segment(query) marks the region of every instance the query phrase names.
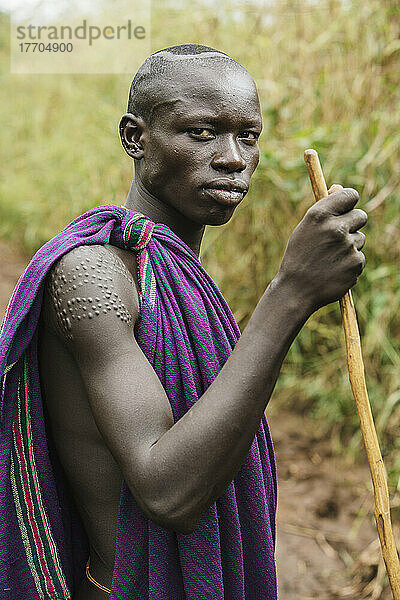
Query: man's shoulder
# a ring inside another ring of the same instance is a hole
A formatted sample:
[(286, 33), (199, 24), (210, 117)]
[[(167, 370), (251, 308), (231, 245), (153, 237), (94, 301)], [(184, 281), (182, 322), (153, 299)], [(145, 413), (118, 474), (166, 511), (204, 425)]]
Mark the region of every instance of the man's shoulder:
[(109, 244), (102, 245), (98, 244), (90, 245), (80, 245), (70, 250), (61, 256), (52, 266), (50, 273), (57, 270), (72, 271), (76, 276), (76, 272), (80, 272), (84, 275), (95, 275), (101, 273), (102, 270), (106, 270), (110, 273), (114, 272), (124, 276), (131, 280), (136, 278), (132, 272), (132, 267), (136, 262), (136, 256), (130, 251), (121, 249)]
[(66, 340), (73, 340), (73, 331), (79, 328), (80, 323), (92, 321), (93, 325), (98, 322), (103, 322), (107, 313), (116, 312), (117, 316), (128, 321), (136, 318), (139, 308), (136, 268), (136, 258), (134, 254), (109, 245), (82, 245), (67, 252), (53, 264), (46, 279), (43, 309), (43, 318), (48, 325)]

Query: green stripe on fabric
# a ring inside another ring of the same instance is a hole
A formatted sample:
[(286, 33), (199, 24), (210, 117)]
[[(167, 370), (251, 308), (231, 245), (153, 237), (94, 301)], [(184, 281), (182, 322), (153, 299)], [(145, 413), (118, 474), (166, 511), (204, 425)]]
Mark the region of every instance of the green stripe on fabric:
[[(46, 598), (62, 598), (67, 600), (70, 596), (59, 558), (57, 548), (51, 532), (42, 498), (35, 460), (29, 410), (29, 394), (26, 357), (25, 358), (25, 371), (24, 376), (20, 378), (18, 389), (18, 419), (19, 431), (22, 442), (22, 450), (27, 467), (28, 491), (33, 509), (33, 518), (30, 514), (24, 488), (21, 466), (21, 458), (18, 454), (18, 446), (15, 438), (16, 461), (14, 467), (15, 483), (15, 488), (18, 494), (20, 517), (20, 528), (23, 539), (30, 542), (30, 549), (25, 545), (28, 561), (32, 558), (30, 563), (32, 575), (39, 577), (41, 588), (45, 590)], [(49, 591), (45, 573), (47, 571), (54, 593)], [(38, 544), (32, 530), (36, 527), (42, 548)], [(15, 469), (16, 464), (19, 468)]]
[(21, 504), (19, 496), (20, 493), (17, 488), (14, 465), (12, 459), (10, 471), (11, 479), (11, 483), (18, 522), (27, 558), (28, 564), (32, 574), (38, 594), (41, 599), (45, 597), (44, 592), (41, 587), (40, 579), (33, 555), (31, 550), (32, 546), (32, 542), (29, 536), (29, 529), (26, 528), (23, 517)]
[[(30, 474), (33, 481), (32, 491), (35, 502), (35, 512), (40, 528), (40, 535), (42, 543), (44, 547), (46, 563), (50, 574), (53, 586), (56, 591), (57, 597), (61, 597), (66, 593), (69, 598), (70, 594), (65, 579), (59, 557), (55, 541), (53, 537), (45, 508), (43, 504), (39, 480), (35, 460), (29, 408), (29, 390), (27, 370), (27, 362), (25, 356), (25, 381), (24, 392), (27, 391), (26, 402), (28, 409), (24, 414), (28, 413), (28, 419), (26, 423), (26, 449), (31, 461), (32, 470)], [(31, 442), (31, 456), (29, 453), (29, 439)]]
[[(36, 585), (40, 598), (46, 598), (47, 590), (46, 582), (44, 581), (40, 563), (36, 548), (36, 543), (29, 519), (27, 503), (23, 482), (22, 469), (17, 440), (14, 433), (13, 450), (11, 460), (12, 486), (15, 506), (22, 538), (24, 545), (29, 567)], [(18, 403), (18, 412), (16, 416), (18, 420), (18, 428), (21, 432), (21, 404), (20, 391), (21, 383), (19, 380), (17, 393)]]
[(6, 366), (1, 375), (2, 376), (8, 373), (13, 367), (16, 363), (18, 361), (14, 361), (16, 362), (10, 364)]
[(22, 539), (24, 546), (28, 564), (40, 598), (45, 598), (46, 590), (42, 588), (42, 580), (40, 574), (40, 566), (38, 562), (36, 553), (31, 551), (35, 546), (33, 535), (29, 525), (27, 528), (24, 518), (22, 506), (24, 506), (25, 500), (23, 493), (20, 486), (18, 486), (18, 477), (15, 476), (15, 472), (14, 463), (11, 466), (11, 481), (17, 517)]

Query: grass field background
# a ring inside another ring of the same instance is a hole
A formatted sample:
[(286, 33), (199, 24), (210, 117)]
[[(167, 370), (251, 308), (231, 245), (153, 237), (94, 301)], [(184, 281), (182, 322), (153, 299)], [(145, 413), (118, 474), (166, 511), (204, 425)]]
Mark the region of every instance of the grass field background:
[[(278, 269), (289, 234), (313, 201), (303, 159), (303, 150), (312, 146), (319, 152), (328, 184), (337, 183), (359, 189), (361, 207), (369, 213), (366, 248), (367, 268), (353, 292), (359, 317), (370, 397), (392, 486), (398, 486), (400, 471), (400, 356), (399, 351), (400, 329), (399, 231), (400, 209), (400, 8), (397, 0), (339, 1), (218, 2), (216, 7), (199, 1), (152, 1), (151, 50), (180, 43), (203, 43), (225, 51), (247, 68), (258, 83), (265, 127), (260, 141), (261, 158), (250, 193), (229, 224), (207, 231), (202, 250), (203, 263), (222, 289), (242, 329), (265, 288)], [(119, 145), (116, 127), (125, 109), (131, 75), (9, 75), (9, 23), (7, 15), (0, 16), (1, 115), (2, 127), (0, 197), (0, 238), (23, 247), (28, 256), (78, 214), (99, 204), (124, 202), (133, 167)], [(356, 415), (347, 378), (339, 306), (330, 305), (313, 316), (296, 340), (286, 360), (272, 401), (315, 416), (316, 427), (331, 435), (333, 448), (357, 456), (361, 447)]]

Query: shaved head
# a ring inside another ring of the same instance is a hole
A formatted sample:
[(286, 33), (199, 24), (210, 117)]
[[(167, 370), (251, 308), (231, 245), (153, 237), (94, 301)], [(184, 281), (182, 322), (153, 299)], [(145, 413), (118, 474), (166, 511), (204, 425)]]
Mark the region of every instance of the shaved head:
[(211, 67), (218, 62), (226, 68), (239, 69), (247, 73), (246, 69), (236, 61), (221, 51), (202, 45), (186, 44), (166, 48), (150, 55), (138, 70), (131, 84), (128, 103), (128, 113), (141, 117), (150, 124), (158, 106), (168, 101), (169, 89), (173, 84), (175, 74), (180, 72), (184, 69), (194, 69), (198, 67)]
[(164, 49), (150, 56), (141, 67), (132, 82), (127, 113), (121, 117), (119, 129), (122, 144), (126, 152), (135, 162), (135, 176), (132, 184), (135, 196), (143, 198), (145, 194), (149, 203), (158, 202), (182, 215), (192, 223), (216, 225), (226, 223), (247, 192), (251, 177), (259, 161), (258, 139), (262, 129), (262, 117), (256, 85), (248, 71), (226, 54), (208, 46), (183, 45)]

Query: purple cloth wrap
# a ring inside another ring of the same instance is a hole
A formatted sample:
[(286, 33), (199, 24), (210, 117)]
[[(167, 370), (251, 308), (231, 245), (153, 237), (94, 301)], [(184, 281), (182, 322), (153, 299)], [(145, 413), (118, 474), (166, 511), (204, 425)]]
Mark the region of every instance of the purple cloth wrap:
[[(88, 553), (87, 540), (46, 431), (40, 388), (37, 355), (37, 328), (42, 302), (44, 278), (56, 260), (77, 246), (109, 243), (138, 253), (139, 280), (143, 282), (140, 317), (135, 326), (135, 338), (156, 372), (169, 398), (175, 423), (194, 404), (216, 377), (238, 340), (240, 332), (228, 305), (192, 250), (165, 225), (152, 223), (148, 218), (125, 208), (109, 205), (95, 208), (80, 216), (37, 252), (18, 282), (7, 309), (0, 334), (1, 414), (0, 455), (0, 600), (71, 599), (83, 576)], [(275, 600), (277, 596), (274, 552), (277, 487), (273, 446), (264, 414), (249, 452), (237, 475), (222, 495), (203, 515), (197, 529), (188, 536), (170, 531), (146, 519), (124, 482), (121, 494), (111, 600)], [(148, 238), (138, 240), (131, 224), (137, 219)], [(148, 292), (152, 277), (155, 291)]]

